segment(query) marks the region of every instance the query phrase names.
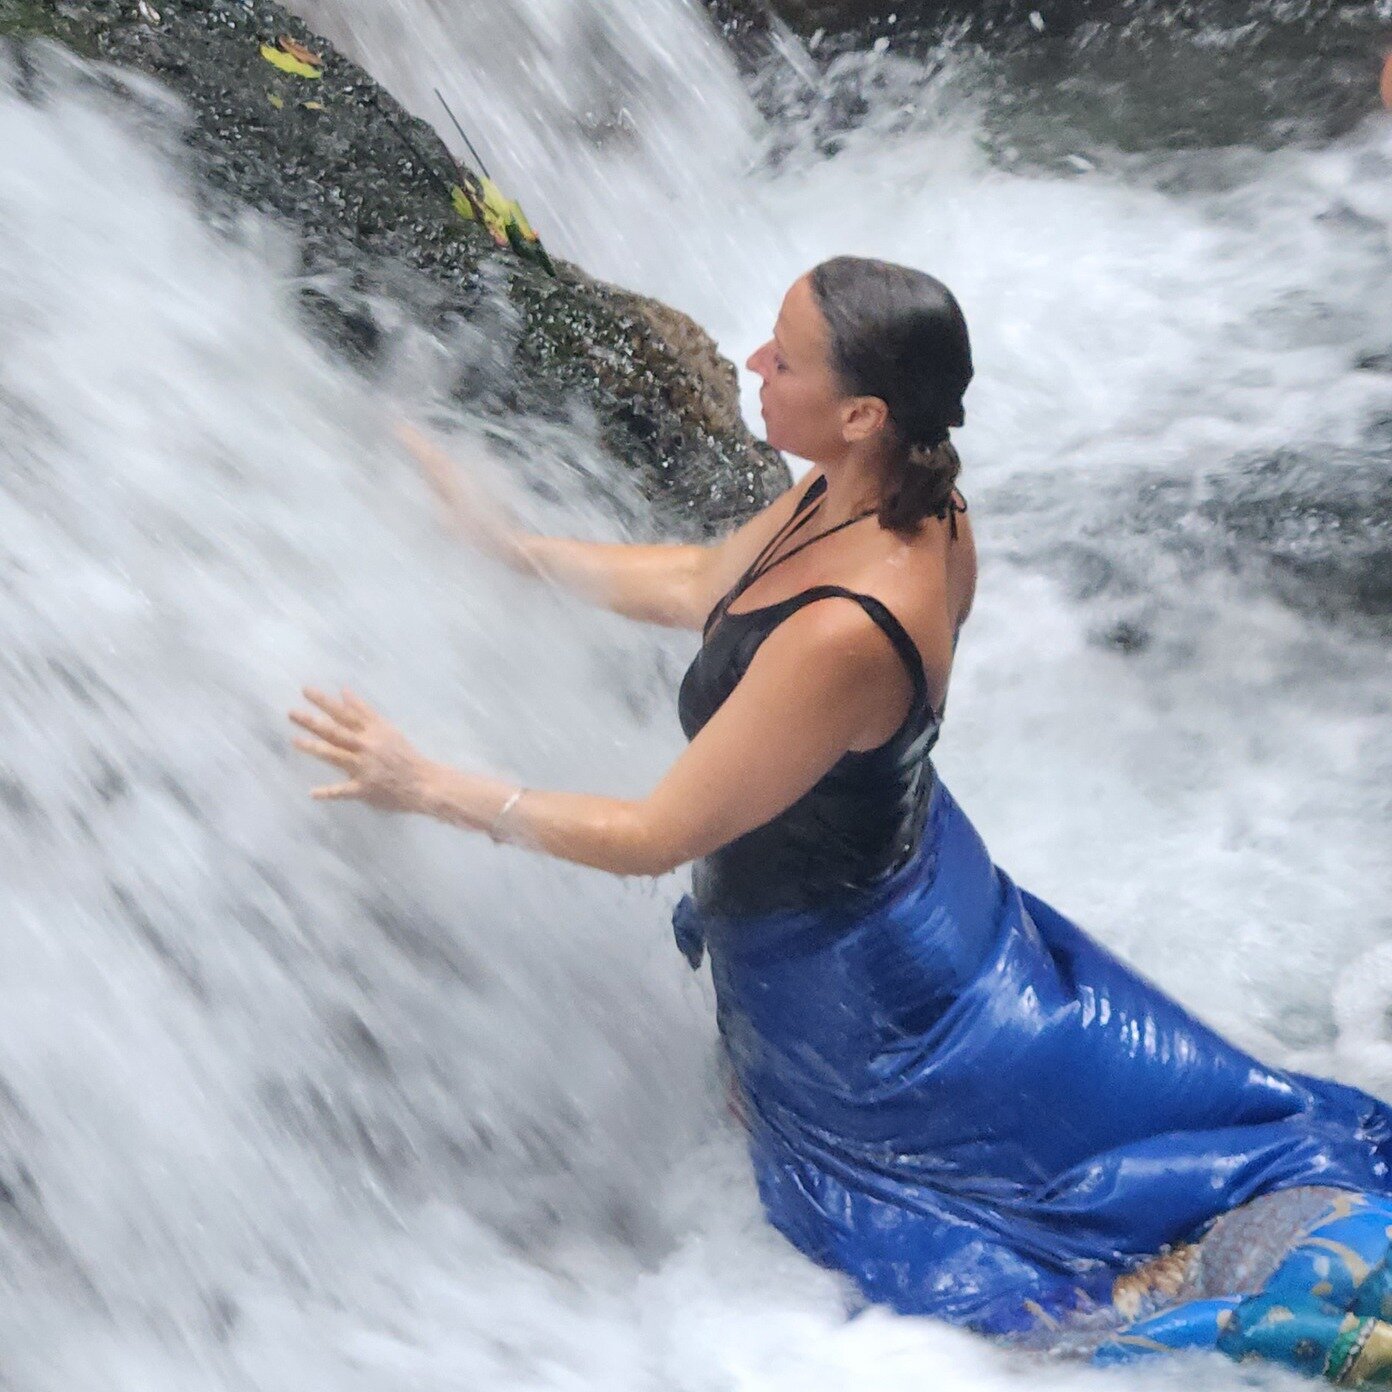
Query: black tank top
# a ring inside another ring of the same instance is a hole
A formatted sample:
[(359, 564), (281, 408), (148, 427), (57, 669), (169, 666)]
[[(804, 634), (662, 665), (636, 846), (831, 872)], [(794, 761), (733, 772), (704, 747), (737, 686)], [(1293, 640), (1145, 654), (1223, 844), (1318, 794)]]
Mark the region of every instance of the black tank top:
[(803, 525), (826, 488), (820, 476), (799, 502), (789, 526), (780, 532), (707, 619), (701, 648), (681, 683), (677, 711), (688, 740), (712, 718), (743, 676), (761, 643), (786, 617), (823, 598), (840, 597), (857, 602), (886, 635), (909, 670), (914, 692), (906, 719), (890, 740), (872, 750), (847, 752), (807, 793), (771, 820), (694, 863), (693, 896), (704, 913), (740, 916), (816, 906), (866, 890), (907, 861), (917, 848), (925, 822), (934, 775), (929, 755), (939, 733), (940, 717), (932, 708), (919, 650), (893, 613), (878, 599), (835, 585), (817, 585), (785, 600), (744, 613), (729, 613), (729, 606), (758, 577), (760, 563), (784, 539)]

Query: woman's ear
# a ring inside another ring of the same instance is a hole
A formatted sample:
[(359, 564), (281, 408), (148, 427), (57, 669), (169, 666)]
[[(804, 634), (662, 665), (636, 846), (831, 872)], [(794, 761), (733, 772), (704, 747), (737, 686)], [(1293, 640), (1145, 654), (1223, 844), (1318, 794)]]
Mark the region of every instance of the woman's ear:
[(864, 396), (852, 398), (842, 407), (842, 438), (847, 443), (857, 443), (870, 438), (883, 430), (887, 425), (889, 418), (887, 405), (881, 398)]

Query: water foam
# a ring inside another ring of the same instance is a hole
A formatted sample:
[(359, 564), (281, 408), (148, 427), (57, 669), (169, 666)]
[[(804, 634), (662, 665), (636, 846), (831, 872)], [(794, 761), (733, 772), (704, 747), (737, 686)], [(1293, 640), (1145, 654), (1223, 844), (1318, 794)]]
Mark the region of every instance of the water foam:
[[(297, 326), (278, 233), (257, 223), (214, 238), (149, 133), (132, 132), (79, 89), (35, 106), (0, 95), (0, 411), (4, 413), (0, 790), (10, 960), (1, 1036), (6, 1374), (17, 1387), (989, 1388), (1023, 1374), (981, 1342), (875, 1312), (848, 1323), (832, 1277), (811, 1269), (764, 1226), (708, 1067), (709, 1000), (669, 948), (664, 915), (676, 884), (624, 885), (440, 829), (303, 798), (313, 775), (287, 755), (280, 713), (302, 680), (353, 681), (435, 753), (576, 788), (639, 788), (677, 751), (669, 707), (682, 642), (592, 615), (449, 549), (434, 525), (423, 489), (385, 441), (394, 401), (327, 359)], [(984, 581), (959, 665), (940, 764), (1002, 860), (1201, 1010), (1279, 1058), (1384, 1087), (1372, 952), (1388, 924), (1386, 650), (1127, 529), (1131, 495), (1155, 470), (1190, 471), (1196, 490), (1236, 453), (1292, 438), (1364, 449), (1385, 382), (1353, 365), (1375, 338), (1371, 293), (1386, 268), (1388, 205), (1367, 171), (1386, 168), (1386, 128), (1370, 127), (1323, 151), (1066, 174), (1000, 168), (968, 103), (950, 121), (903, 121), (893, 87), (830, 159), (813, 143), (759, 164), (760, 132), (713, 49), (697, 46), (724, 75), (702, 98), (734, 135), (712, 154), (708, 128), (675, 106), (616, 154), (546, 66), (538, 78), (577, 119), (563, 139), (514, 93), (507, 126), (576, 253), (702, 316), (737, 356), (755, 346), (788, 279), (820, 255), (848, 249), (928, 264), (957, 287), (976, 329), (981, 374), (965, 435)], [(344, 16), (379, 72), (411, 68), (420, 104), (452, 60), (410, 43), (408, 25), (446, 22), (424, 5)], [(629, 68), (673, 80), (691, 60), (692, 18), (660, 6), (627, 39)], [(1078, 586), (1059, 554), (1086, 546), (1133, 587)], [(674, 147), (688, 152), (703, 196), (667, 203)], [(1131, 655), (1097, 639), (1120, 616), (1145, 625), (1151, 644)], [(572, 499), (549, 521), (592, 532), (605, 524)], [(1074, 1384), (1092, 1376), (1030, 1365), (1025, 1376)], [(548, 31), (547, 10), (518, 6), (528, 31)]]

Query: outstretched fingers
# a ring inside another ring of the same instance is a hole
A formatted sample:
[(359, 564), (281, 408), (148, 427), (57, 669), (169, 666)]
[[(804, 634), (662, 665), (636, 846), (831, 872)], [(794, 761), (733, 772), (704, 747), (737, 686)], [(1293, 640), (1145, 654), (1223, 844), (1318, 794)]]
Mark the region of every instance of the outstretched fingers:
[(376, 713), (372, 707), (348, 688), (344, 687), (342, 693), (343, 704), (353, 717), (355, 724), (355, 728), (362, 729), (369, 720), (376, 718)]
[(358, 734), (338, 722), (327, 720), (312, 713), (296, 710), (289, 713), (289, 720), (320, 740), (352, 753), (361, 752), (363, 746)]
[[(333, 698), (315, 688), (307, 687), (302, 690), (305, 698), (335, 721), (351, 730), (360, 730), (364, 724), (363, 713), (371, 713), (356, 697), (352, 698), (357, 704), (357, 710), (346, 701)], [(345, 697), (350, 693), (344, 692)]]
[(363, 788), (358, 780), (354, 779), (338, 784), (322, 786), (311, 790), (310, 796), (316, 800), (342, 800), (359, 798), (363, 796)]
[(293, 739), (294, 747), (332, 766), (346, 776), (343, 782), (313, 788), (310, 796), (316, 800), (359, 800), (390, 810), (396, 810), (402, 799), (389, 795), (391, 779), (383, 770), (383, 745), (401, 744), (407, 756), (414, 754), (397, 732), (361, 698), (345, 687), (337, 698), (313, 687), (305, 687), (302, 694), (312, 708), (289, 711), (289, 720), (307, 734)]
[(294, 747), (338, 768), (347, 773), (352, 773), (356, 770), (358, 762), (357, 755), (323, 739), (300, 737), (294, 740)]

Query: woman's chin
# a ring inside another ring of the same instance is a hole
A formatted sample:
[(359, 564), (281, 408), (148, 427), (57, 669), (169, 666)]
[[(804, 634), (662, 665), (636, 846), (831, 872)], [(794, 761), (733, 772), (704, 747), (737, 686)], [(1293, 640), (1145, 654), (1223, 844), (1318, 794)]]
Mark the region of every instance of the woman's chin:
[(770, 428), (765, 420), (765, 428), (763, 433), (765, 442), (774, 450), (784, 454), (797, 452), (789, 448), (789, 444), (781, 432), (776, 428)]
[(765, 419), (764, 440), (773, 449), (782, 455), (791, 456), (810, 464), (815, 464), (814, 460), (800, 451), (796, 441), (790, 441), (776, 427), (771, 429)]

